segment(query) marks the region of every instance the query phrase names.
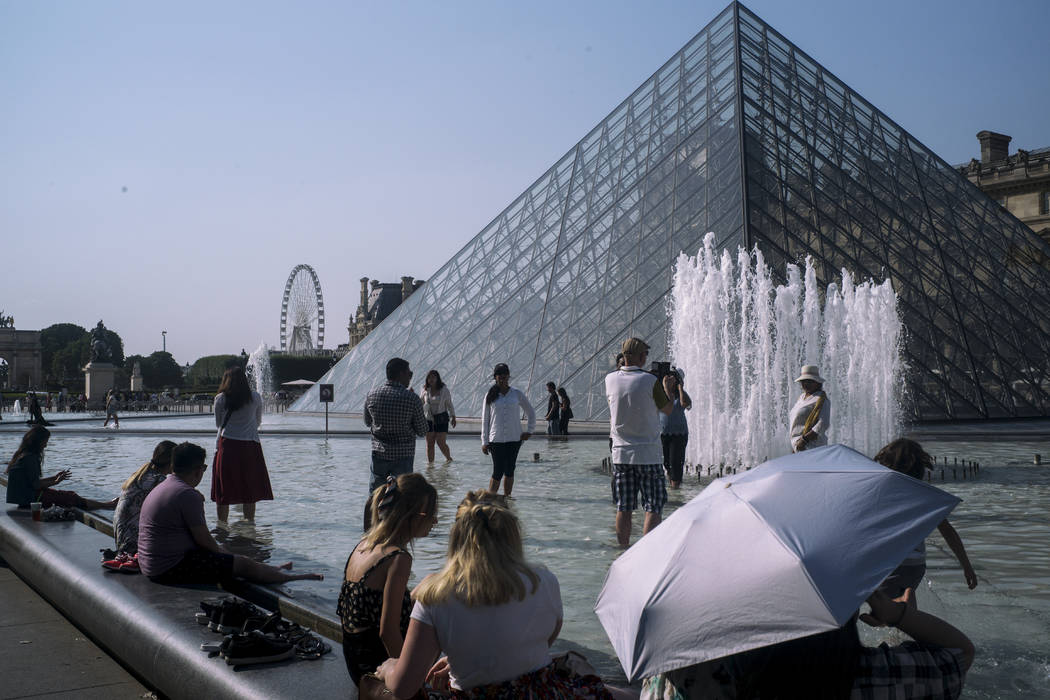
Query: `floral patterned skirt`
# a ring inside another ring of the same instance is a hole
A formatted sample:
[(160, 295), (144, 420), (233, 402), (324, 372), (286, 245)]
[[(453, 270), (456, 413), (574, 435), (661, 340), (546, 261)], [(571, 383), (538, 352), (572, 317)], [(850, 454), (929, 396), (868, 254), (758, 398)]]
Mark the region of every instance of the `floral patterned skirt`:
[(458, 700), (563, 700), (569, 699), (611, 700), (611, 696), (599, 677), (592, 675), (578, 675), (567, 670), (558, 668), (554, 663), (506, 682), (478, 686), (467, 690), (452, 689), (451, 697)]

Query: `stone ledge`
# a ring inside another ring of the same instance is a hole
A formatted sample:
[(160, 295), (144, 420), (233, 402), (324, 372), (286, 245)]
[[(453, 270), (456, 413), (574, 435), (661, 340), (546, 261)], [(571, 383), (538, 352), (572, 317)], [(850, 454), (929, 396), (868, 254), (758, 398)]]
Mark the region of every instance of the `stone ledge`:
[[(334, 651), (316, 661), (291, 661), (236, 670), (217, 657), (210, 658), (198, 649), (202, 642), (220, 640), (218, 635), (197, 624), (194, 617), (200, 600), (220, 592), (216, 586), (165, 586), (152, 583), (143, 576), (122, 576), (99, 567), (99, 549), (112, 546), (112, 539), (96, 528), (105, 521), (94, 516), (93, 528), (78, 522), (33, 522), (29, 512), (10, 508), (0, 516), (0, 557), (50, 603), (89, 634), (101, 646), (169, 698), (300, 698), (356, 698), (356, 691), (345, 668), (337, 640), (327, 638)], [(282, 614), (294, 619), (296, 606), (266, 587), (245, 584), (244, 593), (267, 607), (280, 607)], [(277, 605), (266, 606), (266, 599)]]

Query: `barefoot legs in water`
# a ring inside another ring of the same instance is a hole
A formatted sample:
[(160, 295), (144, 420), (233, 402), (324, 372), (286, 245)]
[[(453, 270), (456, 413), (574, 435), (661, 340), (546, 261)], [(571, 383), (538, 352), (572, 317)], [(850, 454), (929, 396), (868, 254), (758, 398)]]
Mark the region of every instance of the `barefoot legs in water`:
[[(514, 477), (508, 476), (504, 476), (502, 480), (504, 488), (504, 497), (511, 497), (514, 483)], [(490, 478), (488, 490), (490, 493), (497, 494), (499, 490), (500, 480)]]
[[(436, 433), (436, 440), (437, 446), (446, 459), (446, 462), (452, 462), (451, 452), (447, 444), (447, 433)], [(433, 453), (432, 451), (427, 453), (432, 457)]]
[(250, 559), (240, 555), (235, 555), (233, 571), (234, 575), (259, 583), (279, 583), (298, 580), (323, 580), (323, 575), (314, 573), (288, 573), (293, 567), (293, 562), (287, 562), (277, 567), (270, 566)]
[[(244, 519), (250, 521), (254, 521), (255, 517), (256, 507), (256, 503), (244, 503), (242, 507)], [(228, 520), (230, 505), (217, 505), (217, 519), (221, 522), (225, 522)]]

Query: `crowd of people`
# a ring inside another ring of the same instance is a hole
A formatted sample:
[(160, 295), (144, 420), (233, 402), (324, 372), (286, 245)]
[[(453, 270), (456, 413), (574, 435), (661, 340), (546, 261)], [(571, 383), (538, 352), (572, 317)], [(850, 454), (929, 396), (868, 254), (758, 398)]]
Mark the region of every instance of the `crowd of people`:
[[(413, 373), (407, 360), (392, 358), (386, 365), (386, 382), (368, 393), (362, 416), (371, 433), (371, 464), (363, 536), (348, 554), (336, 609), (342, 626), (344, 660), (351, 679), (362, 688), (377, 683), (398, 698), (441, 695), (457, 698), (641, 698), (671, 700), (695, 697), (754, 698), (779, 697), (957, 697), (975, 654), (972, 642), (954, 626), (917, 608), (915, 591), (926, 570), (924, 545), (912, 552), (868, 598), (869, 613), (857, 613), (841, 628), (658, 674), (634, 690), (606, 686), (595, 674), (550, 654), (564, 618), (556, 574), (523, 556), (522, 525), (511, 504), (518, 452), (535, 431), (536, 412), (523, 392), (511, 385), (511, 370), (504, 362), (493, 367), (493, 383), (481, 399), (481, 451), (492, 459), (488, 488), (467, 492), (450, 527), (445, 565), (410, 589), (413, 541), (429, 535), (438, 522), (438, 492), (413, 466), (416, 439), (425, 437), (429, 464), (438, 450), (452, 463), (446, 435), (456, 419), (451, 393), (436, 370), (429, 371), (419, 393), (411, 389)], [(209, 464), (203, 446), (160, 441), (149, 461), (126, 480), (119, 499), (99, 503), (53, 487), (71, 477), (68, 470), (42, 477), (47, 428), (31, 427), (8, 465), (8, 502), (23, 508), (36, 501), (87, 508), (115, 508), (116, 546), (124, 560), (157, 583), (210, 583), (236, 576), (263, 583), (322, 577), (292, 572), (290, 563), (275, 568), (228, 552), (216, 543), (206, 524), (203, 495), (196, 490)], [(670, 488), (680, 488), (689, 432), (685, 414), (693, 405), (679, 370), (646, 371), (649, 347), (642, 339), (628, 338), (604, 385), (609, 406), (615, 532), (620, 547), (630, 547), (634, 510), (644, 509), (643, 534), (659, 526)], [(246, 519), (254, 518), (256, 502), (273, 498), (259, 437), (261, 398), (250, 389), (242, 367), (228, 369), (215, 400), (216, 442), (211, 493), (220, 523), (227, 519), (230, 504), (242, 504)], [(797, 452), (827, 444), (832, 406), (817, 366), (806, 365), (796, 380), (803, 391), (789, 417), (790, 448)], [(889, 468), (922, 480), (931, 458), (915, 441), (899, 439), (885, 446), (873, 459)], [(896, 627), (911, 639), (900, 644), (866, 647), (858, 637), (857, 623)], [(551, 382), (546, 418), (550, 435), (563, 434), (568, 395)], [(979, 582), (958, 534), (946, 519), (938, 528), (961, 565), (968, 587)]]

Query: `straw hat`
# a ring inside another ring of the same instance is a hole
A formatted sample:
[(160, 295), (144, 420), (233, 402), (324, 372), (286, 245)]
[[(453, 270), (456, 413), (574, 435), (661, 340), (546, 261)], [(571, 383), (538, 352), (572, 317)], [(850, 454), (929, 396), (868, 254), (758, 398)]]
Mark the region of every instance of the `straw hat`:
[(801, 375), (793, 381), (798, 382), (805, 380), (810, 380), (822, 384), (826, 381), (819, 375), (819, 369), (817, 365), (804, 365), (801, 369)]

